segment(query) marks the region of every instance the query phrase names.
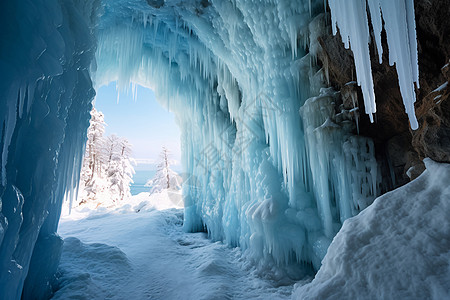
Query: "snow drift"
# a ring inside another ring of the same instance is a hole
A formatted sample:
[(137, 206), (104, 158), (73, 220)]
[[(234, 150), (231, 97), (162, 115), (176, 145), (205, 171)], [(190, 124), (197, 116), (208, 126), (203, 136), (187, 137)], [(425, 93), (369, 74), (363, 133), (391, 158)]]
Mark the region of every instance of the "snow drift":
[(297, 299), (448, 299), (450, 295), (448, 280), (450, 276), (450, 218), (450, 187), (447, 182), (450, 177), (450, 165), (438, 163), (425, 159), (426, 171), (418, 178), (406, 185), (376, 199), (372, 205), (357, 216), (346, 220), (331, 244), (319, 270), (315, 278), (310, 284), (298, 287), (294, 294)]

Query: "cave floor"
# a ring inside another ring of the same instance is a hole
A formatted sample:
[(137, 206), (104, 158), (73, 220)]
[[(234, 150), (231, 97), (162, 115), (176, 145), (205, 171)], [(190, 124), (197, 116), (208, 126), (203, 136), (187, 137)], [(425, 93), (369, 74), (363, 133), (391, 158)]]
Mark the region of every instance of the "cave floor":
[(58, 233), (65, 239), (58, 276), (57, 289), (52, 299), (67, 299), (71, 298), (82, 299), (283, 299), (290, 298), (293, 285), (279, 285), (275, 281), (262, 278), (256, 270), (242, 255), (239, 248), (231, 248), (220, 242), (214, 242), (208, 239), (205, 233), (185, 233), (182, 229), (183, 211), (178, 209), (159, 210), (135, 212), (107, 212), (94, 214), (82, 219), (62, 219)]

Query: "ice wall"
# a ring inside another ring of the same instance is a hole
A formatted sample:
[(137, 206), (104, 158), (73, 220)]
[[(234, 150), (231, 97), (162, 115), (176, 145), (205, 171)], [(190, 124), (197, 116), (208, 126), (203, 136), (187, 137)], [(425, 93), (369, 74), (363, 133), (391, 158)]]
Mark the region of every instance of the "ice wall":
[(183, 161), (188, 184), (184, 185), (185, 213), (184, 229), (191, 231), (206, 229), (210, 237), (243, 248), (254, 261), (283, 265), (302, 263), (318, 268), (329, 244), (344, 220), (356, 214), (373, 200), (379, 191), (379, 178), (372, 141), (354, 135), (354, 120), (333, 104), (340, 98), (330, 90), (319, 90), (326, 85), (326, 71), (317, 66), (318, 36), (332, 30), (326, 25), (323, 1), (168, 1), (135, 1), (107, 3), (99, 21), (96, 86), (116, 80), (125, 90), (131, 82), (153, 88), (161, 104), (173, 111), (182, 130)]
[(58, 264), (62, 240), (55, 234), (59, 217), (59, 213), (64, 195), (72, 190), (76, 184), (89, 115), (90, 102), (94, 94), (88, 69), (94, 56), (95, 42), (91, 28), (91, 16), (94, 11), (93, 1), (58, 1), (54, 0), (34, 1), (3, 1), (0, 7), (0, 26), (2, 30), (0, 48), (0, 113), (0, 168), (0, 299), (29, 299), (46, 298), (50, 290), (50, 282)]

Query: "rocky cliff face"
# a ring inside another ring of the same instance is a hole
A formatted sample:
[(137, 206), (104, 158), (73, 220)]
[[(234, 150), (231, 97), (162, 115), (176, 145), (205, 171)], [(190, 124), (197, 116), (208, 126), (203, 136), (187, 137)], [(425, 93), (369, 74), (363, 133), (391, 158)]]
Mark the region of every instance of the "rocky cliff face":
[(416, 106), (416, 110), (420, 123), (420, 128), (412, 133), (412, 145), (421, 158), (428, 157), (436, 161), (445, 162), (450, 162), (450, 102), (449, 98), (450, 90), (448, 84), (450, 77), (450, 7), (447, 1), (437, 0), (432, 1), (417, 1), (416, 8), (416, 22), (419, 44), (419, 66), (421, 75), (419, 95), (419, 100)]
[(383, 176), (391, 177), (392, 185), (388, 189), (402, 185), (421, 174), (425, 168), (421, 160), (427, 156), (436, 161), (450, 163), (450, 88), (448, 84), (450, 76), (450, 7), (446, 0), (431, 0), (429, 1), (415, 1), (416, 28), (418, 40), (420, 88), (416, 90), (417, 94), (416, 113), (420, 127), (415, 131), (411, 130), (402, 102), (395, 66), (389, 66), (388, 52), (385, 33), (383, 31), (383, 64), (378, 64), (375, 42), (369, 45), (372, 58), (372, 67), (377, 105), (377, 112), (375, 122), (370, 124), (368, 116), (364, 114), (364, 104), (360, 88), (352, 81), (356, 80), (354, 62), (352, 52), (344, 48), (340, 36), (331, 36), (331, 28), (329, 34), (320, 36), (319, 41), (322, 49), (319, 54), (319, 59), (323, 64), (328, 66), (330, 85), (341, 92), (341, 101), (345, 108), (349, 93), (357, 92), (358, 97), (359, 117), (359, 135), (371, 137), (375, 142), (377, 158), (381, 166)]

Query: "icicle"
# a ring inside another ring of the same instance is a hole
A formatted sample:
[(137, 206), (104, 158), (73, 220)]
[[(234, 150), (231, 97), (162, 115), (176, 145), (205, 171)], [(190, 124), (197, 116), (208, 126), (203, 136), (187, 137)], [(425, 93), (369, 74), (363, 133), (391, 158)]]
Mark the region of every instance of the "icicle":
[(309, 14), (311, 18), (312, 16), (312, 0), (309, 0)]
[[(122, 88), (129, 88), (129, 83), (153, 86), (159, 102), (173, 111), (183, 129), (183, 158), (186, 172), (196, 177), (201, 184), (184, 189), (186, 204), (184, 229), (197, 230), (207, 227), (210, 237), (232, 243), (252, 252), (256, 259), (269, 257), (279, 265), (296, 259), (311, 262), (317, 268), (340, 222), (358, 212), (351, 201), (359, 202), (362, 192), (352, 191), (351, 184), (370, 194), (367, 172), (357, 169), (355, 165), (366, 167), (367, 159), (362, 157), (367, 151), (357, 143), (348, 145), (351, 157), (346, 158), (338, 136), (347, 141), (349, 133), (336, 124), (329, 101), (333, 94), (317, 98), (317, 110), (302, 117), (297, 113), (311, 93), (318, 94), (324, 81), (329, 81), (328, 62), (324, 62), (324, 69), (320, 72), (316, 64), (319, 47), (317, 40), (326, 25), (318, 18), (313, 24), (310, 19), (321, 6), (321, 1), (303, 1), (295, 4), (288, 1), (257, 2), (251, 1), (218, 1), (201, 11), (193, 7), (179, 7), (166, 1), (163, 9), (146, 8), (150, 20), (147, 26), (122, 26), (122, 17), (103, 15), (113, 27), (100, 27), (95, 82), (101, 84), (118, 79)], [(368, 48), (368, 36), (359, 44), (352, 42), (351, 47)], [(358, 70), (368, 77), (363, 82), (372, 82), (363, 68)], [(286, 229), (281, 233), (276, 233), (273, 226)], [(336, 172), (345, 168), (345, 175)], [(365, 60), (358, 57), (359, 66)], [(119, 1), (110, 5), (124, 5)], [(301, 249), (311, 249), (313, 253)]]
[(381, 40), (382, 25), (381, 12), (381, 8), (380, 1), (378, 0), (371, 0), (367, 2), (370, 10), (371, 21), (374, 33), (375, 41), (376, 41), (377, 51), (379, 59), (379, 63), (381, 64), (382, 62), (382, 58), (383, 50)]
[(146, 12), (143, 12), (143, 23), (145, 29), (147, 26), (148, 16)]
[[(418, 129), (418, 125), (414, 110), (415, 97), (414, 82), (418, 86), (418, 72), (417, 49), (414, 15), (413, 0), (392, 1), (388, 0), (374, 0), (369, 2), (369, 8), (371, 15), (371, 21), (374, 32), (380, 64), (382, 60), (381, 29), (382, 31), (381, 14), (385, 23), (389, 53), (389, 61), (391, 65), (396, 64), (399, 83), (405, 109), (410, 121), (412, 130)], [(362, 90), (367, 113), (373, 123), (373, 115), (376, 111), (369, 52), (367, 45), (370, 41), (366, 7), (366, 1), (354, 0), (330, 0), (329, 4), (331, 9), (333, 24), (333, 33), (337, 34), (336, 25), (339, 26), (342, 39), (347, 49), (350, 41), (354, 56), (358, 83)]]

